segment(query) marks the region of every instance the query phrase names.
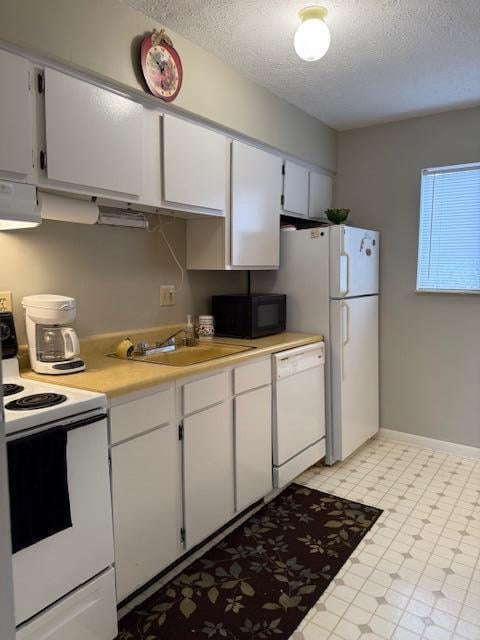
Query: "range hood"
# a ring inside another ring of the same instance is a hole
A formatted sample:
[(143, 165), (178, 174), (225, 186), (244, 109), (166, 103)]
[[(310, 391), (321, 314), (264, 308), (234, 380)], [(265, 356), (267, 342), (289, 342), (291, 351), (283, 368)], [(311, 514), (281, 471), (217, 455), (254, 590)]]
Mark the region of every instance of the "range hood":
[(41, 222), (40, 210), (37, 199), (37, 190), (35, 186), (28, 184), (10, 181), (0, 180), (0, 231), (18, 229), (38, 226)]

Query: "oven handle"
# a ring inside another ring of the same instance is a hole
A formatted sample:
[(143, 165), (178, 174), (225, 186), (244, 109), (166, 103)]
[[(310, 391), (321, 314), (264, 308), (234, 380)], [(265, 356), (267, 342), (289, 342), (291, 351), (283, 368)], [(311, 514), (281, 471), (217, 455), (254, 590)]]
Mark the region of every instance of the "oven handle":
[(16, 432), (7, 437), (7, 442), (19, 439), (26, 439), (48, 431), (59, 431), (59, 430), (67, 432), (105, 420), (108, 417), (106, 413), (101, 413), (86, 417), (77, 421), (74, 421), (70, 424), (60, 424), (49, 427), (46, 425), (30, 430), (27, 433), (23, 432)]
[(102, 413), (104, 414), (99, 414), (85, 418), (77, 422), (71, 423), (73, 424), (59, 425), (53, 428), (60, 429), (67, 432), (72, 430), (98, 422), (102, 420), (107, 419), (107, 413)]

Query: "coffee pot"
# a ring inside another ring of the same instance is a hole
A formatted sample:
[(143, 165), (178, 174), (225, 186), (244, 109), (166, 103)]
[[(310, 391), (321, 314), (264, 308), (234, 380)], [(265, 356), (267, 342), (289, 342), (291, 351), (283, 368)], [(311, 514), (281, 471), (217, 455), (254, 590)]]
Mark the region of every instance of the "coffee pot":
[(76, 310), (76, 303), (74, 298), (56, 295), (44, 294), (24, 297), (22, 301), (26, 316), (26, 326), (31, 368), (38, 373), (55, 375), (79, 372), (85, 369), (85, 363), (79, 357), (80, 349), (77, 334), (71, 326), (64, 326), (75, 320)]

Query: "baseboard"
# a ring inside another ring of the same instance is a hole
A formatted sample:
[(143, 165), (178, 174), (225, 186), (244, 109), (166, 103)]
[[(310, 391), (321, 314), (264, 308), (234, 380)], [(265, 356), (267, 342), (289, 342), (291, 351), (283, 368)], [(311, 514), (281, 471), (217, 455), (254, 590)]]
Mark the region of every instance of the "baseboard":
[(480, 447), (469, 446), (435, 439), (421, 436), (414, 434), (384, 428), (380, 428), (378, 436), (389, 440), (393, 440), (422, 448), (426, 448), (444, 452), (454, 455), (469, 458), (480, 459)]

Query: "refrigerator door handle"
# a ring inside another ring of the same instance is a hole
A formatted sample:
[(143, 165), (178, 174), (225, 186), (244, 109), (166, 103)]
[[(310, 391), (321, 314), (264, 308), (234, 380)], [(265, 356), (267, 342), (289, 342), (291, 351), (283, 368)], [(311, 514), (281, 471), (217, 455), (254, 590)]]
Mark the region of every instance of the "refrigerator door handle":
[(349, 293), (350, 275), (350, 269), (349, 254), (343, 251), (340, 255), (340, 293), (345, 296)]
[(344, 374), (345, 367), (344, 364), (344, 352), (345, 348), (349, 341), (349, 328), (350, 312), (348, 303), (342, 301), (341, 306), (341, 334), (342, 332), (341, 340), (342, 338), (341, 347), (341, 376), (343, 381), (345, 377)]

